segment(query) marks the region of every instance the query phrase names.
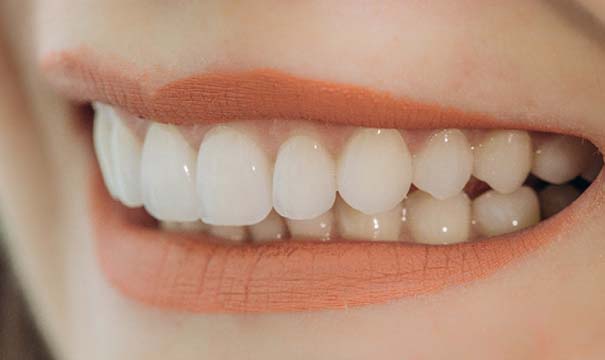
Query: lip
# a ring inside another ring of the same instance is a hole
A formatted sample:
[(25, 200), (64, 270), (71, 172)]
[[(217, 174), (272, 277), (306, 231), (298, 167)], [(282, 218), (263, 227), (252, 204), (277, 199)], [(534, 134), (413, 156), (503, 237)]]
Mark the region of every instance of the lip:
[[(112, 285), (127, 296), (150, 306), (198, 313), (221, 312), (264, 312), (338, 309), (388, 302), (406, 297), (432, 293), (450, 287), (486, 278), (514, 261), (520, 261), (542, 246), (562, 237), (584, 220), (596, 216), (603, 204), (603, 175), (599, 176), (583, 196), (561, 213), (527, 230), (486, 240), (445, 246), (418, 245), (402, 243), (357, 242), (335, 240), (325, 243), (294, 241), (234, 246), (217, 243), (207, 236), (167, 233), (151, 228), (133, 217), (132, 211), (111, 200), (105, 189), (96, 164), (91, 172), (91, 219), (101, 267)], [(198, 75), (168, 83), (155, 89), (141, 77), (132, 76), (95, 62), (88, 56), (76, 52), (57, 54), (46, 58), (42, 65), (52, 83), (67, 96), (79, 101), (101, 101), (118, 106), (133, 114), (157, 121), (180, 124), (224, 122), (245, 119), (280, 119), (316, 120), (361, 126), (419, 128), (468, 127), (478, 128), (509, 127), (558, 132), (563, 130), (547, 123), (527, 122), (521, 126), (515, 122), (414, 101), (359, 87), (299, 78), (268, 69), (243, 72), (222, 72)]]

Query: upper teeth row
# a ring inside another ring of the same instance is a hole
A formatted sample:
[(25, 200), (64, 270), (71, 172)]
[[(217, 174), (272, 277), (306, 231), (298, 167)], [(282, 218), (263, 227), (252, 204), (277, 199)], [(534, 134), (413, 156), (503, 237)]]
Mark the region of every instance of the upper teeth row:
[(460, 195), (472, 175), (486, 182), (499, 193), (510, 194), (519, 190), (530, 172), (547, 181), (558, 184), (569, 181), (586, 169), (596, 151), (590, 144), (571, 137), (553, 136), (535, 142), (526, 131), (501, 130), (488, 132), (472, 145), (462, 131), (454, 129), (442, 130), (431, 135), (419, 149), (412, 154), (399, 130), (360, 128), (355, 130), (336, 157), (313, 135), (299, 134), (286, 138), (274, 157), (249, 134), (235, 125), (217, 125), (206, 133), (197, 153), (176, 126), (155, 123), (151, 124), (142, 142), (121, 119), (113, 108), (102, 104), (95, 104), (96, 114), (94, 129), (95, 147), (105, 182), (112, 196), (130, 207), (144, 206), (151, 215), (160, 220), (185, 222), (201, 219), (208, 225), (249, 225), (261, 222), (273, 209), (285, 218), (299, 220), (313, 219), (327, 212), (334, 204), (337, 192), (350, 207), (366, 214), (379, 214), (393, 209), (406, 197), (412, 184), (436, 200), (453, 199)]

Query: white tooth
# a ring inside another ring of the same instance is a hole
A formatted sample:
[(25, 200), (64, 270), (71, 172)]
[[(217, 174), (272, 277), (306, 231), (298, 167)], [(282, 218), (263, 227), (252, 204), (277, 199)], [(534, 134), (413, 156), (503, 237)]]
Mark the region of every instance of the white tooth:
[(397, 130), (363, 128), (355, 132), (343, 149), (339, 160), (337, 178), (339, 192), (343, 199), (352, 207), (366, 214), (379, 214), (392, 209), (404, 199), (410, 187), (412, 179), (412, 160), (406, 144), (401, 135)]
[(214, 225), (210, 226), (208, 231), (210, 235), (223, 239), (226, 239), (235, 242), (243, 242), (247, 239), (247, 234), (246, 227), (242, 226), (222, 226)]
[(141, 159), (142, 143), (126, 125), (121, 120), (117, 120), (114, 124), (111, 140), (112, 162), (115, 187), (123, 204), (130, 207), (137, 207), (143, 205), (141, 190)]
[(200, 221), (182, 222), (160, 221), (160, 227), (162, 230), (174, 232), (181, 232), (202, 233), (207, 229), (207, 225), (206, 225)]
[(195, 185), (196, 170), (195, 165), (195, 153), (176, 127), (170, 125), (156, 124), (151, 125), (147, 133), (143, 147), (141, 163), (141, 177), (143, 200), (144, 205), (148, 212), (158, 220), (171, 221), (193, 221), (198, 219), (196, 190)]
[(469, 237), (471, 222), (471, 204), (470, 200), (466, 194), (462, 192), (455, 196), (444, 200), (439, 200), (434, 198), (430, 195), (421, 191), (416, 191), (409, 196), (405, 203), (407, 224), (410, 232), (415, 242), (426, 244), (440, 245), (451, 244), (468, 241)]
[(403, 211), (400, 203), (386, 212), (373, 215), (368, 215), (354, 209), (340, 199), (335, 204), (338, 223), (338, 227), (341, 237), (345, 239), (355, 240), (398, 241), (403, 223)]
[(117, 199), (118, 195), (113, 174), (113, 166), (111, 160), (111, 134), (116, 118), (112, 108), (106, 105), (99, 103), (94, 103), (95, 115), (94, 121), (93, 136), (94, 146), (97, 158), (106, 187), (111, 196)]
[(473, 220), (480, 234), (487, 236), (494, 236), (509, 233), (515, 231), (524, 229), (537, 223), (540, 221), (540, 211), (538, 198), (534, 190), (526, 186), (524, 186), (510, 194), (501, 194), (493, 190), (487, 192), (477, 198), (473, 202)]
[(568, 184), (564, 185), (551, 185), (547, 187), (539, 193), (539, 197), (542, 217), (546, 218), (551, 217), (565, 208), (580, 196), (581, 192), (573, 186)]
[(272, 209), (272, 191), (271, 164), (265, 152), (257, 145), (255, 141), (242, 132), (231, 127), (222, 125), (214, 128), (207, 133), (200, 147), (198, 157), (198, 178), (197, 185), (201, 203), (200, 211), (204, 222), (215, 225), (249, 225), (257, 223), (264, 219)]
[(601, 171), (603, 167), (603, 157), (595, 147), (593, 154), (592, 159), (590, 163), (586, 169), (582, 172), (581, 176), (586, 180), (592, 183), (597, 177)]
[(301, 220), (315, 218), (330, 209), (334, 203), (336, 192), (335, 165), (331, 156), (325, 148), (316, 140), (308, 136), (294, 136), (281, 145), (275, 164), (273, 179), (273, 204), (276, 211), (281, 215), (287, 218)]
[(531, 138), (528, 133), (524, 131), (508, 130), (489, 131), (480, 143), (476, 144), (474, 151), (474, 173), (475, 177), (488, 183), (492, 188), (501, 193), (510, 193), (520, 188), (526, 179), (531, 169), (532, 163), (532, 143)]
[(570, 136), (556, 135), (549, 138), (537, 146), (534, 153), (534, 161), (532, 173), (543, 180), (555, 184), (562, 184), (571, 180), (578, 176), (581, 172), (587, 168), (593, 155), (593, 148), (590, 143), (581, 139)]
[(254, 242), (261, 242), (279, 240), (284, 240), (287, 236), (287, 229), (286, 224), (283, 218), (276, 213), (277, 212), (272, 211), (264, 220), (257, 224), (250, 226), (249, 230), (251, 237)]
[(470, 178), (473, 166), (473, 154), (465, 135), (460, 130), (454, 129), (444, 130), (432, 135), (422, 149), (413, 157), (414, 173), (414, 184), (420, 189), (430, 194), (437, 199), (446, 199), (460, 193)]
[(334, 218), (333, 211), (330, 210), (315, 218), (307, 220), (297, 220), (287, 219), (290, 235), (296, 239), (303, 239), (325, 241), (330, 240), (333, 236)]

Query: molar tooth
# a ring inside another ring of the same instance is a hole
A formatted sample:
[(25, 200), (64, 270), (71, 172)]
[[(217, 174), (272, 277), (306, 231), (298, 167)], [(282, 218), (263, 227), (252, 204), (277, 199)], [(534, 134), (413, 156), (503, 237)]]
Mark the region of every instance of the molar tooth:
[(532, 173), (543, 180), (555, 184), (562, 184), (571, 180), (578, 176), (581, 172), (587, 168), (593, 155), (593, 151), (594, 147), (588, 142), (572, 136), (554, 135), (537, 146), (534, 155), (534, 161)]
[(198, 173), (197, 186), (201, 204), (200, 209), (202, 220), (206, 223), (216, 225), (251, 225), (260, 222), (268, 215), (272, 208), (272, 181), (271, 174), (272, 166), (265, 152), (258, 146), (254, 140), (241, 131), (229, 126), (220, 125), (215, 127), (206, 134), (199, 149), (198, 160)]
[(142, 143), (126, 125), (119, 119), (114, 124), (111, 139), (111, 148), (114, 182), (117, 192), (122, 203), (129, 207), (140, 207), (143, 203), (141, 188), (141, 157)]
[(356, 131), (351, 137), (342, 151), (339, 161), (337, 179), (339, 192), (343, 199), (352, 207), (366, 214), (379, 214), (392, 209), (404, 199), (410, 187), (412, 179), (412, 160), (407, 146), (400, 133), (396, 130), (363, 128)]
[(311, 137), (299, 135), (291, 138), (281, 145), (275, 164), (273, 179), (273, 204), (276, 211), (285, 218), (300, 220), (315, 218), (330, 209), (334, 203), (336, 192), (335, 165), (331, 156), (328, 152), (318, 141)]
[(520, 188), (526, 179), (532, 167), (532, 143), (531, 138), (528, 133), (524, 131), (508, 130), (495, 130), (486, 134), (484, 139), (474, 147), (474, 173), (475, 177), (488, 183), (492, 188), (501, 193), (510, 193)]
[(465, 135), (459, 130), (455, 129), (443, 130), (431, 136), (423, 148), (413, 157), (414, 173), (414, 184), (420, 189), (430, 194), (438, 199), (446, 199), (460, 193), (470, 178), (473, 166), (473, 156), (470, 145), (467, 140)]
[(379, 214), (369, 215), (363, 213), (351, 207), (346, 203), (340, 199), (336, 201), (336, 212), (338, 220), (338, 228), (341, 237), (345, 239), (358, 240), (391, 241), (398, 241), (403, 223), (403, 212), (401, 204), (399, 204), (387, 211)]
[(93, 137), (95, 152), (99, 165), (107, 190), (114, 199), (118, 198), (117, 188), (115, 184), (115, 178), (113, 172), (113, 168), (111, 152), (111, 136), (113, 127), (116, 120), (116, 116), (113, 109), (107, 105), (99, 103), (94, 103), (95, 115), (93, 129)]
[(567, 184), (565, 185), (550, 185), (540, 192), (538, 196), (540, 201), (541, 213), (544, 218), (549, 218), (562, 210), (578, 198), (582, 193), (572, 185)]
[(209, 228), (208, 233), (213, 236), (224, 239), (239, 243), (243, 242), (248, 238), (247, 230), (245, 226), (230, 226), (211, 225)]
[(510, 194), (501, 194), (492, 190), (480, 196), (473, 201), (473, 218), (477, 229), (483, 236), (495, 236), (521, 230), (536, 224), (540, 221), (540, 209), (538, 197), (532, 188), (524, 186)]
[(408, 198), (405, 203), (407, 221), (409, 230), (415, 242), (420, 243), (438, 245), (452, 244), (467, 241), (469, 237), (471, 222), (471, 203), (467, 195), (463, 192), (456, 195), (445, 200), (440, 200), (432, 197), (431, 195), (421, 191), (415, 191)]
[(198, 219), (196, 190), (195, 185), (196, 170), (195, 165), (195, 153), (175, 126), (155, 123), (151, 125), (147, 133), (143, 146), (141, 164), (141, 177), (143, 200), (144, 205), (148, 212), (158, 220), (171, 221), (193, 221)]
[(284, 240), (287, 236), (287, 229), (286, 224), (284, 220), (280, 215), (273, 211), (264, 219), (259, 223), (258, 223), (249, 227), (249, 231), (252, 239), (255, 242), (262, 242), (280, 240)]
[(162, 230), (173, 232), (201, 233), (207, 229), (207, 225), (198, 220), (199, 221), (184, 222), (160, 221), (159, 225)]
[(302, 239), (326, 241), (332, 239), (334, 228), (334, 215), (332, 210), (328, 210), (328, 211), (315, 218), (306, 220), (297, 220), (287, 219), (290, 235), (295, 239)]

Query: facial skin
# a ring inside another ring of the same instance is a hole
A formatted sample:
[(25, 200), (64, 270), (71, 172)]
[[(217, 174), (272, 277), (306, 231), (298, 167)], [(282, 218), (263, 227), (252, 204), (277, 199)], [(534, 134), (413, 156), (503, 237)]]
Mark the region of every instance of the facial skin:
[(182, 76), (219, 69), (238, 70), (272, 68), (301, 76), (361, 85), (420, 100), (437, 102), (504, 118), (537, 122), (545, 118), (554, 119), (562, 130), (581, 128), (594, 139), (605, 139), (605, 38), (596, 21), (605, 18), (597, 1), (584, 1), (591, 14), (573, 5), (544, 1), (466, 1), (431, 3), (413, 2), (239, 2), (71, 0), (27, 1), (8, 0), (0, 4), (3, 47), (0, 56), (0, 190), (3, 218), (8, 230), (6, 247), (42, 329), (58, 359), (238, 359), (246, 357), (262, 359), (538, 359), (601, 358), (605, 353), (605, 222), (577, 217), (572, 228), (548, 246), (487, 279), (427, 296), (346, 310), (302, 313), (209, 315), (161, 311), (130, 301), (110, 287), (100, 272), (91, 235), (87, 203), (90, 168), (94, 162), (89, 136), (77, 108), (49, 86), (39, 65), (53, 53), (83, 48), (92, 49), (109, 62), (123, 63), (153, 73), (152, 83), (161, 84)]

